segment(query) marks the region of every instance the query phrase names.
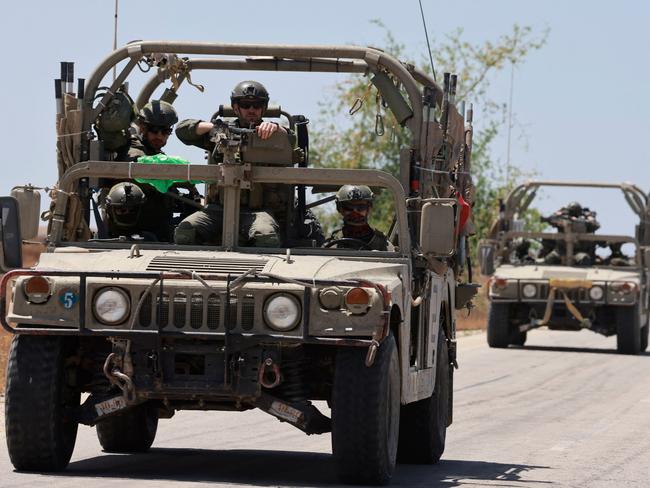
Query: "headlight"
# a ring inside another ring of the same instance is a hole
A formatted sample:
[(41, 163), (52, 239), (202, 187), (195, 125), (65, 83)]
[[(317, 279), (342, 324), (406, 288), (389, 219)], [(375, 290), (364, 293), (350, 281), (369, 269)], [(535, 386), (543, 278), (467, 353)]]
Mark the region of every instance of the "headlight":
[(102, 288), (95, 296), (93, 307), (96, 316), (99, 321), (108, 325), (116, 325), (121, 323), (128, 317), (130, 306), (130, 301), (128, 295), (122, 290), (118, 288)]
[(522, 293), (525, 298), (531, 298), (535, 297), (537, 293), (537, 289), (536, 285), (530, 283), (526, 283), (522, 288)]
[(296, 327), (300, 320), (300, 312), (301, 308), (298, 300), (295, 296), (288, 294), (275, 294), (266, 300), (264, 307), (264, 316), (268, 326), (278, 331), (287, 331)]
[(602, 287), (598, 286), (593, 286), (589, 291), (589, 295), (590, 299), (594, 301), (598, 301), (602, 299), (604, 295), (604, 291)]

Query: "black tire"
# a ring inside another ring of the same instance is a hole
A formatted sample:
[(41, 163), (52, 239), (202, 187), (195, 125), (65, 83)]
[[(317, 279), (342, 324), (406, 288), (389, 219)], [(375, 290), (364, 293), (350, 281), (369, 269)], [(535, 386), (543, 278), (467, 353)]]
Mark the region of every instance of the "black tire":
[(647, 349), (648, 346), (649, 332), (650, 327), (647, 323), (645, 326), (641, 328), (640, 347), (640, 351), (644, 353)]
[(8, 362), (5, 407), (6, 438), (9, 455), (13, 466), (20, 471), (60, 471), (68, 465), (76, 442), (78, 423), (72, 418), (73, 410), (80, 402), (80, 391), (69, 384), (69, 379), (65, 369), (66, 347), (69, 343), (63, 337), (41, 336), (15, 336), (11, 345)]
[(399, 433), (400, 391), (400, 372), (397, 347), (392, 333), (382, 343), (377, 352), (374, 364), (370, 368), (365, 365), (366, 348), (342, 348), (337, 352), (332, 399), (332, 450), (339, 478), (345, 483), (366, 484), (386, 484), (392, 476), (395, 467)]
[(438, 339), (436, 358), (436, 378), (433, 394), (428, 398), (401, 407), (398, 462), (402, 463), (427, 464), (437, 463), (444, 452), (446, 437), (446, 429), (451, 419), (451, 383), (453, 372), (449, 362), (448, 349), (444, 333), (441, 329)]
[(514, 345), (521, 346), (525, 344), (527, 337), (527, 331), (521, 332), (515, 328), (511, 331), (510, 339), (510, 343)]
[(506, 348), (510, 343), (510, 338), (511, 338), (509, 317), (510, 313), (510, 305), (506, 303), (499, 303), (491, 302), (489, 306), (487, 330), (487, 337), (488, 345), (493, 348)]
[(630, 355), (639, 354), (641, 350), (641, 333), (639, 307), (638, 304), (633, 306), (620, 306), (616, 308), (617, 331), (617, 351), (622, 354), (628, 354)]
[(155, 404), (147, 403), (137, 406), (124, 413), (109, 417), (97, 423), (96, 428), (98, 440), (105, 452), (118, 453), (143, 452), (148, 450), (154, 441), (158, 423), (158, 411)]

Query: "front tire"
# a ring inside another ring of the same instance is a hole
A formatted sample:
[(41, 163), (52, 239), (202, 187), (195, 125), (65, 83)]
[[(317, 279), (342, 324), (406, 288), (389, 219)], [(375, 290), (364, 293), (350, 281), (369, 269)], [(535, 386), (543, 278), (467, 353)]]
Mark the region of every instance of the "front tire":
[(73, 417), (73, 409), (80, 405), (80, 392), (72, 385), (65, 366), (69, 342), (62, 337), (17, 335), (12, 341), (9, 356), (5, 405), (6, 438), (9, 455), (12, 463), (17, 470), (32, 471), (60, 471), (68, 465), (76, 440), (78, 424)]
[(640, 326), (639, 304), (627, 307), (621, 306), (617, 307), (616, 313), (617, 327), (617, 351), (622, 354), (628, 354), (630, 355), (639, 354), (641, 350), (641, 338), (642, 332)]
[(401, 410), (398, 461), (402, 463), (427, 464), (433, 464), (438, 462), (444, 451), (446, 438), (446, 428), (450, 424), (451, 414), (451, 382), (453, 371), (450, 367), (448, 349), (444, 333), (442, 327), (439, 332), (436, 356), (436, 376), (434, 390), (430, 397), (410, 404), (404, 405)]
[(507, 303), (497, 303), (492, 301), (489, 306), (487, 330), (487, 337), (488, 345), (493, 348), (506, 348), (510, 343), (510, 322), (509, 318), (510, 314), (510, 305)]
[(130, 453), (147, 451), (153, 443), (156, 435), (158, 422), (158, 412), (156, 406), (150, 403), (146, 403), (137, 406), (126, 412), (109, 417), (97, 423), (96, 430), (98, 439), (104, 451), (114, 453)]
[(399, 433), (400, 409), (400, 373), (396, 343), (392, 333), (379, 346), (374, 364), (370, 367), (365, 366), (366, 349), (352, 348), (343, 348), (337, 352), (332, 400), (332, 449), (338, 475), (342, 482), (360, 484), (386, 484), (392, 476), (395, 467)]

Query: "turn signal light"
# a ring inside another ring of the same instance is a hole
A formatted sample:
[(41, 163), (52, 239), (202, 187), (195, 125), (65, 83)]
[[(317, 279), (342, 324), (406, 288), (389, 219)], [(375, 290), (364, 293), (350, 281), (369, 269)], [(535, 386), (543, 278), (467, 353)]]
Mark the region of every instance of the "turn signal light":
[(23, 283), (23, 290), (29, 302), (37, 304), (44, 303), (48, 300), (51, 294), (51, 285), (49, 280), (42, 276), (33, 276), (26, 279)]
[(353, 313), (365, 313), (369, 307), (370, 301), (370, 295), (364, 288), (356, 287), (349, 290), (345, 296), (345, 302), (348, 309)]

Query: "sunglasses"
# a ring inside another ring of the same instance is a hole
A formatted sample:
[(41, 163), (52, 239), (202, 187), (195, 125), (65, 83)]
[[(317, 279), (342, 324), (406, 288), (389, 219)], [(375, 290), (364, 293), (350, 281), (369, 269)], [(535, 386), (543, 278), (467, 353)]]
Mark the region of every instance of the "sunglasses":
[(260, 109), (264, 108), (265, 104), (262, 102), (253, 102), (239, 101), (241, 102), (237, 102), (238, 106), (243, 109), (249, 109), (251, 108), (256, 109)]
[(172, 132), (172, 128), (161, 126), (147, 126), (147, 131), (154, 134), (158, 134), (160, 133), (164, 135), (170, 135)]

